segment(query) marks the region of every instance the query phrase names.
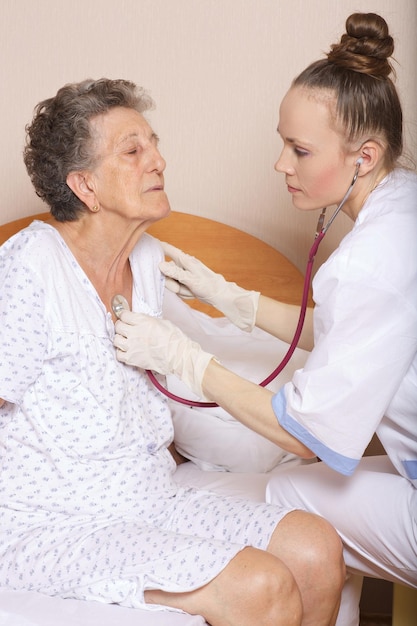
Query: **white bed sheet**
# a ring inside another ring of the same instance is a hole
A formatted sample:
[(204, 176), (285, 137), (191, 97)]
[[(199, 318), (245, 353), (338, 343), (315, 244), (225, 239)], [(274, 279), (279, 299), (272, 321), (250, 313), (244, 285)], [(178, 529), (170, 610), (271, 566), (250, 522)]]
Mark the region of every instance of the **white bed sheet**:
[(201, 616), (192, 616), (181, 613), (158, 611), (148, 611), (140, 609), (131, 609), (115, 605), (111, 605), (45, 596), (39, 593), (31, 592), (0, 591), (0, 626), (117, 626), (121, 624), (125, 626), (203, 626), (207, 624)]
[[(121, 606), (50, 597), (34, 592), (18, 592), (0, 589), (0, 626), (116, 626), (121, 623), (125, 626), (203, 626), (207, 624), (202, 617), (169, 611), (150, 611), (139, 609), (129, 609)], [(201, 471), (191, 461), (177, 467), (176, 480), (181, 484), (210, 489), (225, 494), (233, 494), (257, 501), (264, 501), (266, 485), (272, 474), (253, 474)]]

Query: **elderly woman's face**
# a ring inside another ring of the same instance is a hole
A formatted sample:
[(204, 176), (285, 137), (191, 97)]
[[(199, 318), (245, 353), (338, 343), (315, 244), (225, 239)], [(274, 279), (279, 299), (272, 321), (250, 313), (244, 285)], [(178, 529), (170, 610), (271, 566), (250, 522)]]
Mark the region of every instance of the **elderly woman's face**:
[(141, 114), (130, 108), (116, 107), (90, 121), (95, 138), (95, 150), (97, 157), (97, 164), (91, 172), (91, 180), (101, 210), (107, 210), (130, 219), (138, 219), (142, 221), (152, 221), (162, 218), (170, 212), (169, 202), (164, 190), (163, 172), (166, 164), (158, 149), (158, 138)]

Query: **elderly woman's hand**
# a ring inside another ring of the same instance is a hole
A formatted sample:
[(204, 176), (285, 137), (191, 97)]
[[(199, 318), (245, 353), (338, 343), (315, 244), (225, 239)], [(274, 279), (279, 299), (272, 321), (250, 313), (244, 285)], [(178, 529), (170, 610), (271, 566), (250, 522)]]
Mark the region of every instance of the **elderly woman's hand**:
[(202, 380), (206, 369), (213, 355), (203, 351), (200, 345), (188, 338), (184, 333), (168, 320), (164, 320), (143, 314), (124, 310), (119, 314), (120, 318), (115, 325), (116, 334), (114, 340), (114, 344), (117, 349), (117, 359), (121, 362), (148, 370), (152, 370), (165, 375), (171, 373), (175, 375), (185, 383), (197, 396), (202, 397)]
[(196, 258), (165, 242), (161, 242), (165, 254), (172, 258), (171, 262), (164, 261), (159, 264), (160, 271), (166, 276), (166, 287), (183, 298), (195, 297), (213, 306), (223, 313), (230, 321), (242, 330), (251, 331), (255, 325), (256, 315), (259, 300), (260, 292), (246, 290), (231, 282), (226, 281), (222, 275), (214, 272)]

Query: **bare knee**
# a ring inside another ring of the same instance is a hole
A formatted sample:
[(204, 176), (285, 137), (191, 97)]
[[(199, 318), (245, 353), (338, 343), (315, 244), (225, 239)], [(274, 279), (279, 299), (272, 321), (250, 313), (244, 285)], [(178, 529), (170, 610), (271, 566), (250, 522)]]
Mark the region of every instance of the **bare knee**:
[(293, 564), (300, 563), (315, 576), (321, 573), (327, 573), (326, 578), (332, 578), (332, 584), (342, 586), (345, 579), (345, 568), (343, 560), (343, 548), (341, 540), (334, 528), (324, 519), (317, 515), (298, 510), (290, 513), (283, 519), (277, 527), (267, 549), (287, 563), (289, 558)]
[(337, 614), (341, 593), (346, 575), (343, 557), (343, 548), (340, 538), (334, 529), (327, 521), (320, 517), (303, 511), (293, 511), (282, 520), (274, 533), (268, 548), (286, 563), (292, 572), (302, 595), (304, 610), (304, 619), (303, 624), (330, 624), (334, 621), (331, 616)]
[[(246, 614), (252, 613), (253, 617), (248, 620), (248, 624), (283, 626), (300, 626), (303, 613), (301, 595), (294, 577), (288, 567), (280, 560), (262, 551), (248, 549), (244, 552), (251, 552), (248, 559), (248, 554), (244, 554), (242, 559), (245, 575), (239, 578), (239, 591), (236, 601), (238, 606), (245, 606), (244, 610)], [(247, 624), (240, 618), (236, 624)], [(237, 564), (242, 573), (242, 562)]]

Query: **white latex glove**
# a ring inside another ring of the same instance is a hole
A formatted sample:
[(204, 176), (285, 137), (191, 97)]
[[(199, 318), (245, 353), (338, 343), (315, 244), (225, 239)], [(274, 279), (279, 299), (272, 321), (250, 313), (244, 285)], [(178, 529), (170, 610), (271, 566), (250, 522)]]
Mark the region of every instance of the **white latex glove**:
[(260, 293), (243, 289), (234, 283), (226, 281), (222, 275), (214, 272), (197, 259), (185, 253), (179, 249), (165, 242), (161, 242), (165, 254), (172, 258), (171, 262), (164, 261), (159, 264), (160, 270), (166, 277), (166, 287), (183, 298), (190, 298), (195, 297), (213, 306), (223, 313), (231, 322), (241, 329), (249, 332), (254, 328)]
[(116, 355), (118, 360), (124, 363), (160, 373), (166, 375), (172, 373), (185, 383), (196, 395), (203, 398), (202, 383), (204, 373), (213, 355), (203, 351), (199, 344), (188, 338), (182, 331), (169, 321), (130, 311), (122, 310), (119, 314), (119, 319), (115, 325), (116, 334), (114, 340), (114, 345), (117, 349)]

